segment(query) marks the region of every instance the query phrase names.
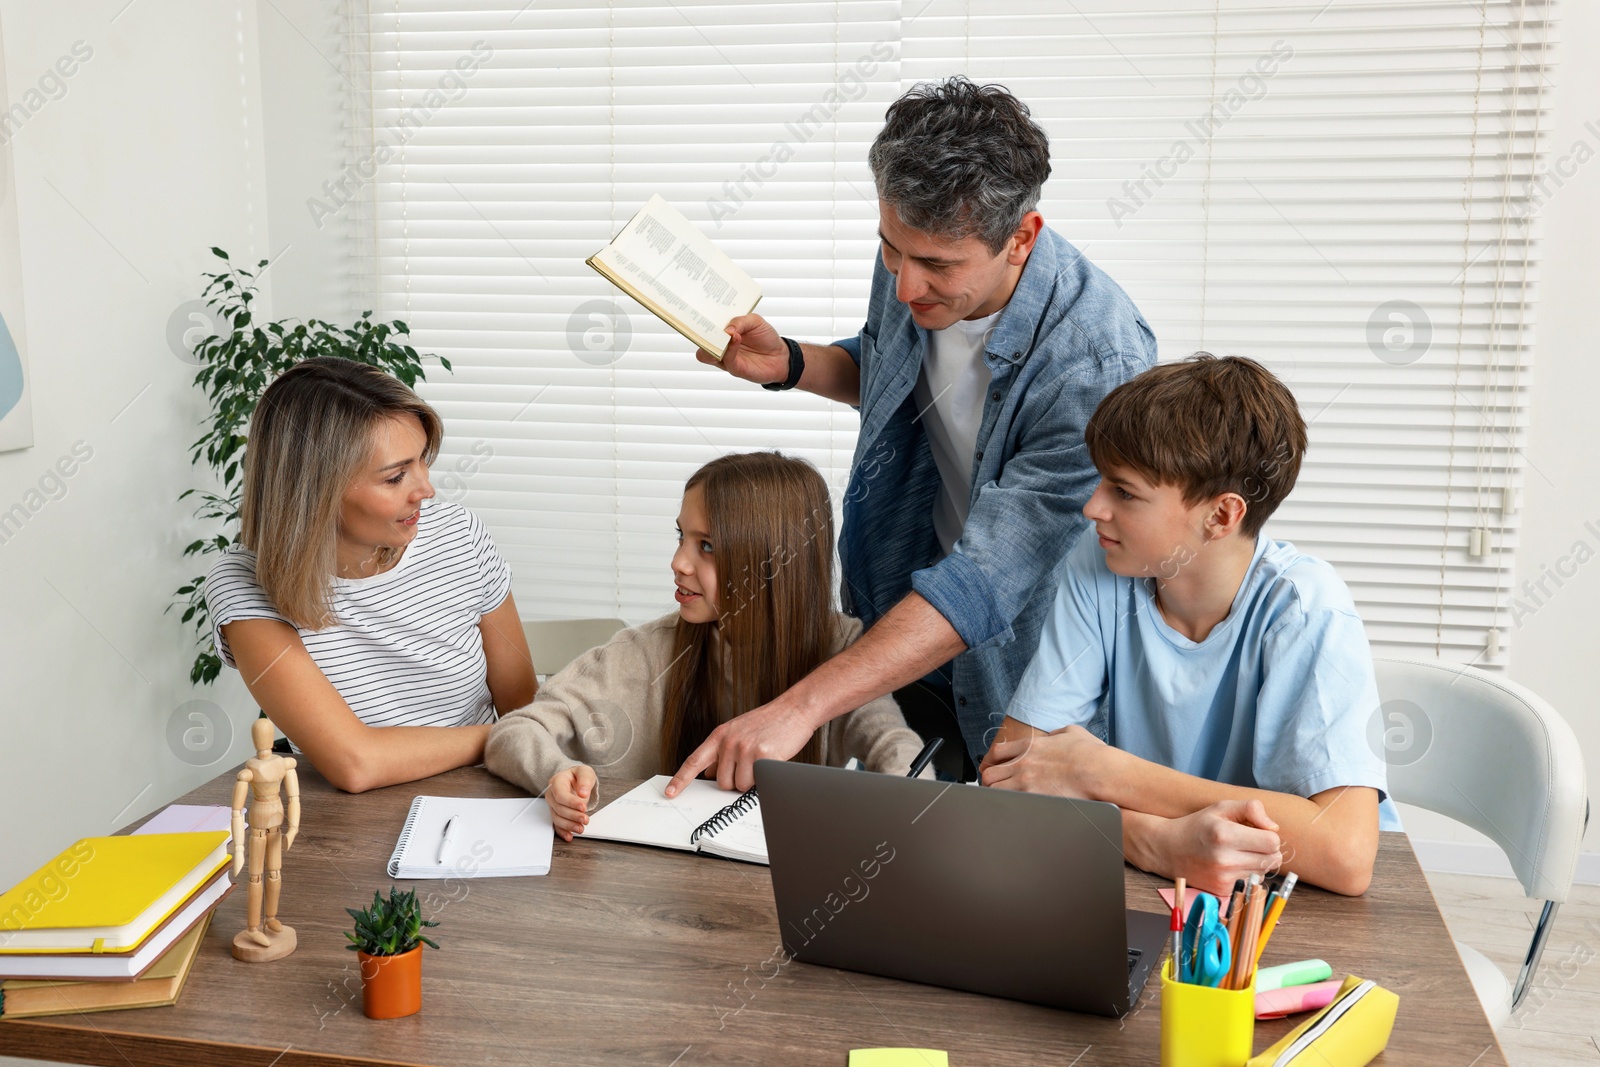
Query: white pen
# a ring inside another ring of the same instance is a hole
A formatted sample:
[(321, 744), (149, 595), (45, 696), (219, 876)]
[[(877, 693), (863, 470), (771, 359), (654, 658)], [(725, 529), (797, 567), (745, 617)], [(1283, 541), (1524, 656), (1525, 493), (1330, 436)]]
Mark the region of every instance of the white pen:
[(437, 863), (444, 864), (446, 851), (452, 839), (454, 824), (457, 819), (453, 816), (447, 820), (444, 828)]

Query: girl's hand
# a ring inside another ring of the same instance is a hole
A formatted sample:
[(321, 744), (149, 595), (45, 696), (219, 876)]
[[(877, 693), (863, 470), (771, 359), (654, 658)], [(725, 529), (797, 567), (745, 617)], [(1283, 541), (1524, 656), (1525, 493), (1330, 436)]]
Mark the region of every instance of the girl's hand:
[(551, 777), (545, 791), (545, 795), (555, 830), (566, 842), (572, 842), (574, 834), (581, 834), (588, 821), (587, 811), (589, 799), (593, 796), (597, 781), (596, 772), (585, 764), (559, 771)]

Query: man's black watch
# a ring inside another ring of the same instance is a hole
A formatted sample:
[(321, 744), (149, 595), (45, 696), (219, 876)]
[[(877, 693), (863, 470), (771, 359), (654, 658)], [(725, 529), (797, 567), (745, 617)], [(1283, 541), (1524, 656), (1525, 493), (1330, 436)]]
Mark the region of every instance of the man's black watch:
[(763, 384), (763, 388), (772, 391), (781, 391), (793, 389), (799, 382), (803, 374), (805, 365), (802, 349), (798, 342), (789, 338), (781, 338), (788, 347), (789, 355), (789, 369), (787, 378), (783, 381)]

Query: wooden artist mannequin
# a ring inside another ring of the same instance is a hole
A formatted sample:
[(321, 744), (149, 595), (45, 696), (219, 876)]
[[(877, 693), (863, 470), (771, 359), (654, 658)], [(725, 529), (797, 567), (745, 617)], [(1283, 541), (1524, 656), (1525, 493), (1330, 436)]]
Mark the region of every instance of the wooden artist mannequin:
[[(248, 928), (238, 933), (233, 940), (233, 956), (247, 962), (263, 962), (281, 958), (295, 951), (296, 932), (276, 919), (281, 887), (282, 853), (290, 848), (299, 829), (300, 813), (296, 760), (272, 753), (274, 730), (271, 722), (261, 717), (251, 727), (256, 754), (237, 775), (232, 801), (233, 875), (235, 879), (246, 862), (244, 827), (246, 799), (249, 795), (249, 837)], [(287, 797), (287, 828), (283, 804), (280, 800), (280, 783)]]

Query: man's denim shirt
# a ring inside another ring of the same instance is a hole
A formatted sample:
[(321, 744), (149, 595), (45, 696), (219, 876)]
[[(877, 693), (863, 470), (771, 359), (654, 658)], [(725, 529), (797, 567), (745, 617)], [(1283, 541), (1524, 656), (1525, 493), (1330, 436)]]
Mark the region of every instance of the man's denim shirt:
[(867, 319), (859, 336), (837, 341), (861, 367), (861, 423), (839, 538), (844, 609), (870, 626), (914, 589), (949, 621), (969, 649), (928, 681), (951, 684), (962, 735), (975, 763), (986, 751), (1035, 648), (1055, 592), (1054, 571), (1087, 523), (1081, 511), (1099, 479), (1084, 442), (1085, 424), (1105, 394), (1155, 363), (1156, 338), (1126, 292), (1050, 228), (1044, 228), (988, 341), (984, 359), (992, 374), (975, 451), (968, 519), (952, 553), (942, 560), (932, 518), (940, 478), (913, 394), (930, 338), (896, 297), (896, 280), (877, 258)]

